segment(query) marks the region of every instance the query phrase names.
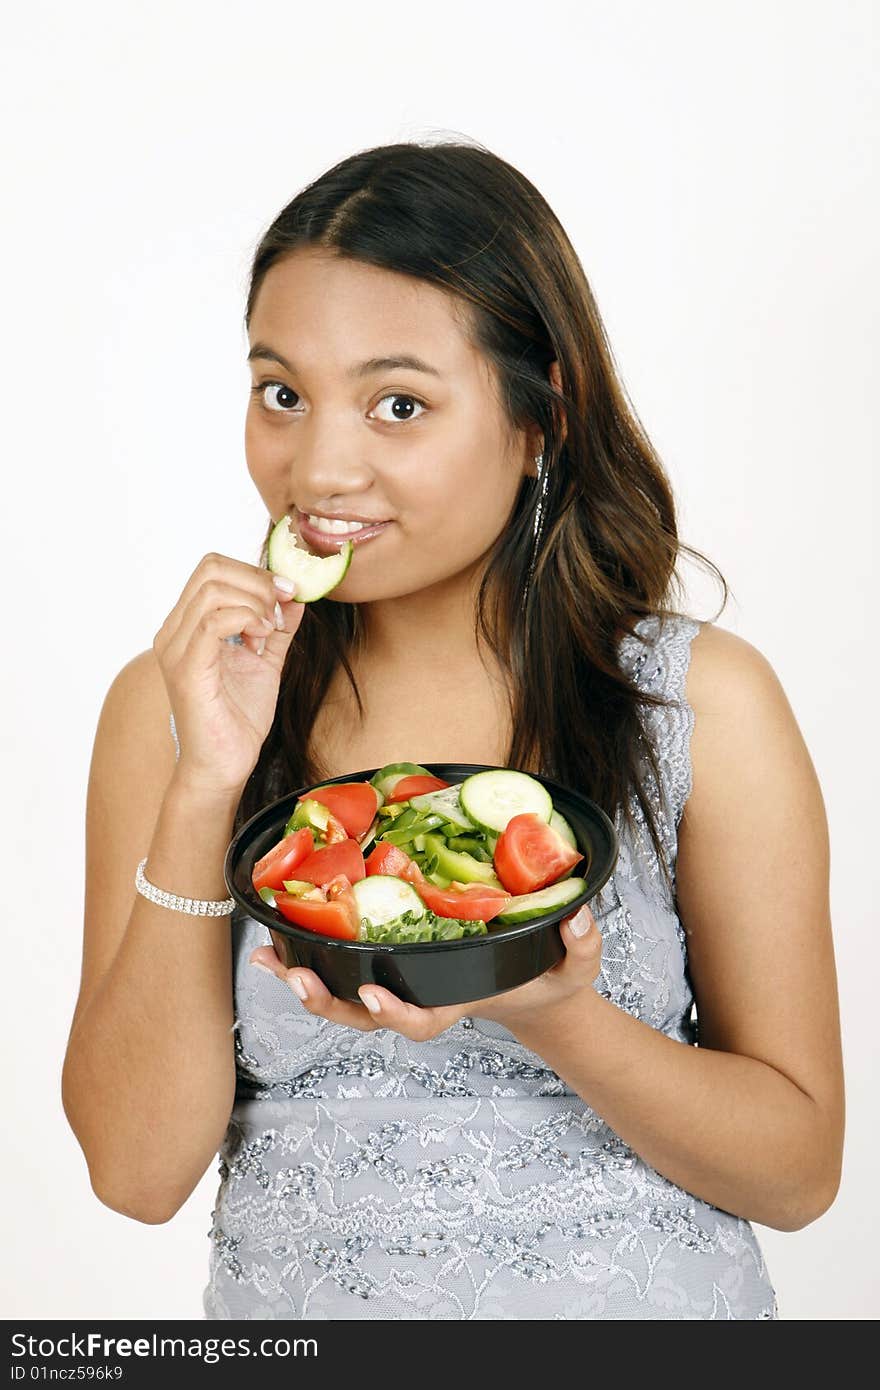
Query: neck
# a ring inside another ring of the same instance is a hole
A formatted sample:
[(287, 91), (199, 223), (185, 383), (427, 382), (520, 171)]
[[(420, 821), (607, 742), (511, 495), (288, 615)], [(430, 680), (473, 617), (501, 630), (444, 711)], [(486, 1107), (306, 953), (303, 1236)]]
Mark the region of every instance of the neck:
[(359, 605), (363, 631), (362, 652), (371, 664), (396, 670), (404, 669), (425, 677), (448, 675), (450, 671), (471, 666), (485, 648), (485, 642), (476, 638), (474, 628), (480, 571), (466, 573), (411, 594)]

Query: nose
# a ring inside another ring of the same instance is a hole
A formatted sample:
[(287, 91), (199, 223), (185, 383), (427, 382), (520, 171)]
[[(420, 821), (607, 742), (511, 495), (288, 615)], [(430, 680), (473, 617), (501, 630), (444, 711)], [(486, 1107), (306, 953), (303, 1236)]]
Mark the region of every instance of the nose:
[(340, 413), (314, 410), (310, 419), (297, 430), (297, 439), (291, 463), (291, 478), (292, 494), (298, 504), (306, 508), (309, 504), (320, 510), (340, 508), (366, 491), (373, 481), (373, 472), (363, 453), (363, 438), (353, 423), (342, 418)]

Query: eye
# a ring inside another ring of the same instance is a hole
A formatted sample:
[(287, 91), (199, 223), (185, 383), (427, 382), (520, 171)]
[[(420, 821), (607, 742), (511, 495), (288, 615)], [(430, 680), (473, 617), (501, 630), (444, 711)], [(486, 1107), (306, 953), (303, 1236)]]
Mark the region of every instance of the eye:
[[(400, 393), (394, 393), (384, 397), (378, 404), (377, 410), (388, 402), (393, 402), (390, 415), (378, 415), (383, 422), (405, 423), (413, 419), (419, 418), (419, 414), (412, 414), (413, 406), (422, 414), (427, 408), (413, 396)], [(402, 410), (397, 409), (402, 403)]]
[[(261, 401), (265, 409), (273, 413), (292, 413), (292, 403), (300, 398), (291, 388), (282, 383), (274, 381), (269, 381), (255, 385), (251, 389), (251, 395)], [(276, 403), (271, 404), (265, 393), (277, 392)], [(286, 402), (282, 399), (286, 397)]]

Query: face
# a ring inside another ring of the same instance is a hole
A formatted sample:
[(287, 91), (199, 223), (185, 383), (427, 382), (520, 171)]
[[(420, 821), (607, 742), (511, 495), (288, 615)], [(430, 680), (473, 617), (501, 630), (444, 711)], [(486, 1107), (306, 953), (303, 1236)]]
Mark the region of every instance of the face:
[[(307, 550), (326, 554), (343, 542), (332, 538), (322, 546), (303, 525), (309, 513), (343, 513), (388, 523), (373, 538), (357, 541), (349, 571), (330, 596), (354, 603), (406, 595), (476, 573), (484, 556), (509, 519), (524, 473), (535, 473), (533, 458), (541, 443), (513, 430), (505, 416), (488, 359), (470, 342), (459, 302), (440, 289), (407, 276), (310, 248), (297, 251), (271, 268), (260, 287), (249, 327), (253, 387), (246, 422), (246, 452), (249, 471), (273, 521), (288, 513)], [(380, 364), (377, 359), (417, 358), (422, 366)]]

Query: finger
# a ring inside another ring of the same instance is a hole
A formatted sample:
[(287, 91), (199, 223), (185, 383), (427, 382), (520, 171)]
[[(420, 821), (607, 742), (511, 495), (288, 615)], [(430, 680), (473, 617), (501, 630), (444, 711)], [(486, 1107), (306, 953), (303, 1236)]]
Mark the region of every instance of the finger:
[(334, 997), (315, 973), (303, 967), (288, 968), (283, 965), (271, 947), (260, 947), (251, 953), (250, 962), (254, 965), (266, 968), (288, 985), (307, 1011), (335, 1023), (356, 1028), (365, 1032), (371, 1032), (384, 1025), (375, 1022), (367, 1009), (363, 1005)]
[(462, 1006), (432, 1007), (421, 1007), (407, 1003), (383, 987), (370, 984), (359, 988), (358, 993), (377, 1026), (391, 1029), (416, 1042), (430, 1040), (450, 1027), (465, 1014)]
[(167, 642), (164, 654), (166, 661), (172, 668), (180, 662), (200, 629), (216, 635), (214, 626), (208, 623), (209, 616), (224, 611), (245, 610), (245, 617), (238, 629), (229, 629), (220, 635), (231, 636), (239, 632), (263, 638), (275, 628), (274, 600), (263, 597), (262, 601), (248, 589), (221, 579), (212, 579), (206, 581), (194, 595), (185, 608), (173, 637)]
[(593, 915), (588, 905), (584, 904), (575, 914), (563, 920), (560, 926), (560, 932), (567, 954), (555, 969), (575, 972), (594, 979), (601, 957), (601, 937)]
[(306, 605), (298, 602), (294, 599), (285, 600), (282, 598), (275, 602), (275, 626), (266, 636), (264, 656), (270, 664), (277, 666), (279, 670), (283, 668), (288, 648), (304, 617)]
[[(196, 623), (187, 645), (177, 658), (166, 657), (176, 670), (184, 676), (190, 667), (200, 674), (210, 669), (218, 659), (223, 639), (242, 634), (255, 637), (260, 641), (267, 639), (272, 629), (268, 620), (260, 617), (249, 606), (242, 605), (211, 610), (203, 614)], [(259, 645), (255, 650), (259, 653)]]
[(275, 577), (270, 571), (222, 554), (210, 553), (202, 558), (185, 585), (179, 599), (165, 621), (159, 635), (164, 643), (170, 643), (178, 631), (187, 609), (201, 589), (209, 582), (215, 581), (231, 585), (248, 596), (248, 602), (254, 601), (259, 611), (272, 614), (276, 600), (289, 601), (290, 593), (276, 586)]

